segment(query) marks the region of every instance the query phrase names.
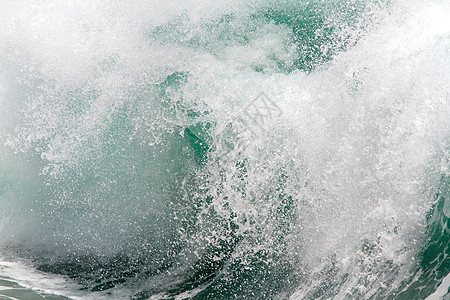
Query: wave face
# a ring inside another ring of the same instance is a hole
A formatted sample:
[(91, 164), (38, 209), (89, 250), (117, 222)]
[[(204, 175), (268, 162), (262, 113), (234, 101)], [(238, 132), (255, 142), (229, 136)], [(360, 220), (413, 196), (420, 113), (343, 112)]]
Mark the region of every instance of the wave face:
[(17, 261), (24, 260), (38, 270), (68, 276), (92, 293), (137, 299), (226, 299), (237, 298), (260, 299), (424, 299), (435, 291), (450, 271), (449, 254), (450, 179), (449, 164), (450, 111), (448, 83), (450, 79), (450, 8), (446, 1), (288, 1), (135, 1), (128, 3), (101, 0), (60, 2), (23, 0), (0, 5), (0, 245), (2, 255)]

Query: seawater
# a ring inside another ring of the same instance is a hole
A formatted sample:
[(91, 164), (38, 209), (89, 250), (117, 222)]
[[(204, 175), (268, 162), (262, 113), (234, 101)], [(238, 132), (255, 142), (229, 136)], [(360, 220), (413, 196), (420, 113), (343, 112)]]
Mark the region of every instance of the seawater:
[(450, 6), (447, 1), (360, 0), (338, 1), (206, 1), (86, 1), (2, 1), (0, 15), (0, 235), (1, 275), (32, 289), (78, 299), (98, 298), (163, 299), (442, 299), (449, 297), (450, 271), (449, 245), (450, 187), (449, 158)]

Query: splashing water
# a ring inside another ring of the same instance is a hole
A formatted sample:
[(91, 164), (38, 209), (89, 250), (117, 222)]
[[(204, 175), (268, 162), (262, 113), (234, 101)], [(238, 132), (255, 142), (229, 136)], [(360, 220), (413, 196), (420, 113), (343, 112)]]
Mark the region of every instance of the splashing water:
[[(73, 1), (63, 4), (50, 0), (35, 2), (23, 0), (0, 5), (0, 146), (0, 255), (19, 270), (11, 276), (24, 277), (23, 268), (68, 276), (83, 290), (77, 297), (75, 284), (68, 285), (69, 292), (55, 291), (72, 298), (101, 297), (144, 299), (229, 299), (233, 298), (322, 299), (421, 299), (446, 296), (449, 270), (449, 123), (450, 41), (449, 4), (444, 1), (238, 1), (136, 2), (124, 4), (119, 1)], [(26, 286), (42, 290), (38, 280)]]

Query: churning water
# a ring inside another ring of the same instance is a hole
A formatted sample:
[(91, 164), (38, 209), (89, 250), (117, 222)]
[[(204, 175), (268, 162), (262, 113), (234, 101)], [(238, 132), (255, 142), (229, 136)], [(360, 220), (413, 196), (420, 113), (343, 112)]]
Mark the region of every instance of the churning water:
[(450, 214), (450, 103), (450, 5), (448, 1), (365, 0), (329, 1), (220, 0), (160, 1), (77, 0), (3, 1), (0, 5), (0, 251), (3, 273), (31, 288), (76, 298), (193, 299), (410, 299), (444, 299), (450, 284), (449, 218)]

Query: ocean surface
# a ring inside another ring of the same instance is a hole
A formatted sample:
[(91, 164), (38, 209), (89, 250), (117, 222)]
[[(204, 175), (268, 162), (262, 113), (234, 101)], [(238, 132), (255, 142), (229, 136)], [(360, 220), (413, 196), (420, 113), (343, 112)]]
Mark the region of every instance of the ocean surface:
[(0, 2), (0, 299), (12, 299), (11, 288), (19, 300), (28, 292), (42, 299), (450, 299), (450, 2), (442, 0), (296, 0), (189, 0), (185, 1), (53, 0), (4, 0)]

